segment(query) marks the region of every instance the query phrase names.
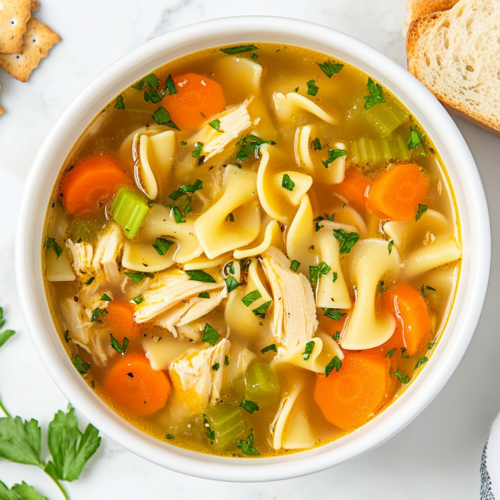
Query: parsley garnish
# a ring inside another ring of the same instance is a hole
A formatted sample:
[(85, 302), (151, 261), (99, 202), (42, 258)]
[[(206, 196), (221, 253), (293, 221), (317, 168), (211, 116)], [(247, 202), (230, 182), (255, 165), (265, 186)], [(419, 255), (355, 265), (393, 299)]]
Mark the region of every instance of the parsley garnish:
[(379, 284), (379, 290), (382, 294), (382, 292), (386, 292), (387, 291), (387, 287), (384, 282), (385, 281), (381, 281)]
[(200, 298), (209, 299), (210, 297), (209, 293), (207, 292), (202, 292), (197, 296)]
[(403, 385), (409, 383), (410, 377), (407, 375), (403, 375), (399, 369), (397, 369), (395, 374)]
[(337, 343), (340, 339), (340, 332), (338, 331), (332, 336), (333, 340), (335, 340)]
[(237, 445), (240, 449), (244, 455), (260, 455), (260, 453), (253, 447), (254, 443), (254, 438), (252, 433), (250, 433), (247, 438), (248, 443), (242, 440), (239, 441)]
[(408, 356), (410, 355), (406, 354), (406, 348), (401, 348), (401, 356), (407, 359), (410, 357)]
[(309, 268), (311, 280), (312, 283), (318, 282), (317, 281), (321, 274), (322, 275), (326, 275), (331, 269), (332, 268), (325, 263), (326, 262), (322, 262), (317, 266), (310, 266)]
[(255, 290), (246, 295), (241, 299), (242, 301), (247, 307), (255, 301), (262, 297), (261, 293), (257, 290)]
[(167, 197), (175, 201), (188, 193), (194, 193), (199, 190), (203, 189), (203, 182), (199, 179), (197, 179), (194, 184), (190, 185), (189, 184), (180, 186), (177, 190), (172, 193)]
[(319, 89), (320, 88), (315, 85), (315, 80), (311, 80), (306, 83), (307, 87), (307, 94), (312, 96), (316, 96), (317, 93)]
[(123, 345), (119, 345), (121, 344), (116, 340), (112, 334), (110, 334), (111, 336), (110, 347), (111, 347), (116, 350), (119, 354), (124, 355), (125, 355), (129, 342), (128, 338), (125, 337), (123, 341)]
[(347, 313), (341, 313), (338, 309), (328, 308), (323, 308), (323, 315), (330, 318), (335, 320), (338, 321)]
[[(205, 414), (203, 416), (204, 421), (204, 425), (206, 429), (206, 435), (212, 442), (215, 438), (215, 432), (210, 428), (208, 420)], [(213, 444), (213, 443), (214, 442), (210, 443)]]
[(214, 364), (211, 368), (212, 370), (217, 371), (218, 371), (220, 367), (220, 363), (218, 363)]
[(119, 95), (116, 100), (114, 108), (122, 110), (126, 108), (125, 107), (124, 100), (122, 95)]
[(109, 302), (113, 300), (106, 294), (103, 294), (100, 299), (100, 300)]
[(170, 73), (166, 80), (164, 85), (162, 94), (164, 95), (168, 90), (168, 94), (171, 95), (177, 94), (177, 90)]
[(209, 274), (202, 270), (188, 270), (190, 271), (185, 271), (185, 272), (189, 277), (191, 281), (197, 281), (207, 283), (216, 283), (216, 280)]
[(249, 160), (251, 155), (254, 155), (255, 159), (259, 157), (260, 148), (265, 144), (275, 145), (277, 143), (274, 141), (266, 141), (255, 135), (250, 135), (240, 138), (236, 143), (236, 145), (240, 145), (240, 149), (236, 156), (236, 160), (241, 161)]
[(95, 277), (91, 277), (88, 281), (85, 282), (85, 285), (89, 285), (92, 284), (95, 279)]
[(302, 356), (305, 361), (309, 360), (310, 356), (312, 353), (315, 346), (315, 342), (314, 341), (310, 341), (306, 343), (304, 353), (303, 351)]
[(203, 342), (206, 342), (212, 346), (214, 346), (221, 336), (219, 334), (214, 328), (207, 323), (206, 324), (204, 329), (204, 333), (202, 339)]
[(337, 159), (347, 155), (347, 151), (342, 149), (329, 149), (329, 156), (327, 160), (323, 161), (322, 162), (322, 163), (326, 169), (327, 168), (329, 164)]
[(250, 57), (255, 63), (259, 58), (260, 57), (256, 54), (254, 52)]
[(415, 366), (415, 369), (419, 368), (421, 366), (427, 362), (428, 360), (428, 358), (424, 356), (422, 357), (420, 357)]
[(159, 81), (156, 75), (154, 74), (150, 74), (139, 81), (133, 85), (131, 87), (137, 90), (142, 90), (146, 84), (150, 86), (151, 88), (156, 89), (157, 89), (159, 85)]
[(271, 304), (271, 300), (263, 304), (257, 308), (252, 310), (255, 316), (265, 319), (266, 314)]
[(419, 204), (415, 219), (417, 222), (428, 209), (428, 207), (424, 205), (420, 204)]
[(319, 138), (315, 138), (313, 142), (314, 149), (317, 150), (321, 150), (322, 148)]
[(426, 292), (425, 294), (425, 289), (432, 291), (438, 291), (435, 288), (422, 284), (421, 289), (421, 294), (425, 299), (427, 296)]
[(344, 66), (343, 64), (335, 63), (327, 61), (323, 64), (317, 63), (318, 65), (328, 78), (330, 78), (334, 75), (340, 72), (340, 71)]
[[(65, 330), (64, 335), (64, 339), (68, 344), (71, 339), (69, 330)], [(0, 334), (0, 346), (2, 345), (1, 342), (1, 336), (4, 334)]]
[(232, 292), (234, 290), (239, 286), (240, 286), (236, 279), (232, 276), (229, 277), (225, 279), (225, 280), (228, 291), (228, 293)]
[(181, 148), (186, 146), (187, 144), (187, 142), (186, 141), (182, 141), (181, 140), (180, 145)]
[(174, 122), (170, 119), (170, 115), (168, 111), (163, 107), (161, 107), (156, 110), (152, 116), (153, 119), (160, 125), (164, 125), (179, 131), (180, 130)]
[(290, 191), (293, 191), (295, 184), (291, 179), (288, 174), (284, 174), (283, 177), (282, 183), (282, 187)]
[(164, 238), (156, 238), (156, 240), (152, 245), (156, 250), (159, 255), (162, 256), (166, 254), (170, 248), (174, 243), (173, 241), (168, 240)]
[(338, 274), (337, 272), (333, 272), (333, 277), (332, 281), (335, 283), (336, 282), (338, 278)]
[(132, 299), (137, 305), (141, 304), (143, 301), (143, 295), (141, 294)]
[(139, 284), (145, 277), (152, 279), (154, 278), (154, 274), (152, 273), (139, 272), (133, 273), (125, 272), (125, 275), (129, 277), (135, 284)]
[(392, 252), (393, 246), (393, 240), (391, 239), (388, 243), (388, 250), (389, 256)]
[(363, 96), (363, 99), (366, 101), (364, 107), (365, 110), (369, 109), (374, 106), (381, 103), (386, 103), (383, 94), (383, 89), (379, 84), (375, 84), (373, 80), (370, 77), (368, 80), (367, 87), (370, 94), (369, 96)]
[(217, 119), (210, 122), (209, 121), (209, 125), (217, 131), (219, 131), (220, 127), (220, 121), (221, 120)]
[(235, 218), (234, 220), (234, 216), (231, 212), (227, 217), (227, 220), (230, 222), (234, 222)]
[(92, 311), (90, 322), (96, 322), (100, 323), (103, 321), (98, 317), (105, 317), (108, 313), (108, 311), (104, 309), (97, 308)]
[(199, 158), (203, 155), (202, 154), (203, 143), (199, 142), (197, 142), (194, 144), (194, 148), (192, 151), (192, 157), (195, 158)]
[(57, 257), (55, 258), (58, 259), (62, 253), (62, 248), (59, 246), (54, 238), (48, 238), (46, 243), (46, 247), (48, 248), (52, 248), (55, 252)]
[(259, 410), (259, 406), (254, 402), (249, 400), (242, 400), (239, 406), (241, 407), (251, 414), (255, 413), (253, 412)]
[(168, 432), (165, 436), (166, 439), (170, 440), (175, 438), (175, 436), (169, 433)]
[(221, 49), (219, 50), (223, 52), (230, 55), (253, 51), (258, 49), (258, 47), (252, 44), (250, 45), (242, 46), (236, 46), (228, 48)]
[(267, 346), (262, 349), (261, 348), (261, 353), (263, 354), (270, 351), (277, 352), (277, 349), (276, 344), (272, 344)]
[(414, 149), (420, 146), (424, 146), (422, 140), (424, 136), (424, 134), (412, 128), (410, 134), (410, 135), (407, 141), (407, 149), (410, 150)]
[(89, 370), (91, 365), (88, 363), (84, 363), (82, 359), (79, 355), (76, 355), (75, 360), (74, 358), (73, 363), (75, 367), (80, 374), (85, 375), (88, 371)]
[(340, 255), (345, 254), (350, 252), (352, 248), (359, 239), (359, 234), (355, 232), (347, 233), (342, 229), (334, 230), (334, 237), (341, 243), (340, 250)]
[(182, 214), (182, 213), (178, 207), (174, 206), (169, 206), (174, 216), (175, 221), (177, 224), (186, 222), (186, 220)]
[(326, 365), (325, 370), (325, 376), (328, 377), (335, 368), (337, 372), (339, 372), (342, 366), (342, 362), (338, 356), (336, 356)]
[(293, 260), (290, 267), (292, 271), (297, 272), (298, 268), (300, 267), (300, 263), (298, 261), (294, 260)]
[(159, 102), (163, 99), (163, 94), (155, 90), (151, 90), (153, 91), (146, 91), (144, 94), (144, 98), (146, 102), (158, 103)]
[(437, 342), (433, 342), (428, 344), (428, 348), (429, 350), (433, 349), (436, 343)]
[(224, 366), (228, 366), (229, 364), (229, 360), (227, 355), (225, 355), (224, 364)]
[(395, 348), (390, 350), (389, 350), (384, 357), (391, 358), (393, 356), (397, 349)]

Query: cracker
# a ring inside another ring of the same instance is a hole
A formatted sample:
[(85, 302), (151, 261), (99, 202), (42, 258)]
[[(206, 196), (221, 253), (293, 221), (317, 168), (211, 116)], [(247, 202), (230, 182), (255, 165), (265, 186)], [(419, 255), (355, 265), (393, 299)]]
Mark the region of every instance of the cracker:
[(0, 0), (0, 52), (5, 53), (10, 53), (21, 54), (22, 50), (23, 35), (25, 34), (27, 28), (27, 24), (31, 16), (31, 9), (33, 0)]
[(33, 69), (37, 68), (41, 59), (47, 56), (49, 51), (55, 43), (59, 42), (61, 38), (47, 26), (39, 21), (35, 18), (31, 18), (28, 24), (26, 32), (23, 40), (22, 51), (22, 55), (10, 54), (0, 54), (0, 66), (15, 78), (26, 83)]
[(37, 0), (33, 0), (31, 6), (31, 11), (36, 11), (39, 7), (39, 2)]

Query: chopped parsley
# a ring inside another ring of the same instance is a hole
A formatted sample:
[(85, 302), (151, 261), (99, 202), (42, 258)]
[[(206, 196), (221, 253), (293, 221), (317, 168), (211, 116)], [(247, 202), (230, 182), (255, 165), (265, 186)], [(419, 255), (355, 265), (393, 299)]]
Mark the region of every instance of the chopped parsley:
[(174, 243), (174, 242), (164, 238), (156, 238), (156, 240), (152, 245), (160, 256), (162, 256), (166, 254), (170, 248)]
[(179, 131), (180, 130), (174, 122), (170, 119), (170, 115), (168, 111), (163, 107), (161, 107), (156, 110), (152, 116), (153, 119), (160, 125), (164, 125)]
[(197, 142), (194, 144), (194, 148), (192, 151), (192, 157), (195, 158), (199, 158), (203, 155), (202, 154), (203, 143), (199, 142)]
[(410, 377), (407, 375), (403, 375), (401, 371), (398, 369), (397, 369), (395, 374), (403, 385), (409, 383)]
[(69, 330), (65, 330), (64, 335), (64, 339), (68, 344), (71, 339)]
[(312, 283), (318, 282), (317, 281), (321, 274), (322, 275), (326, 275), (331, 269), (332, 268), (325, 263), (326, 262), (322, 262), (317, 266), (310, 266), (309, 268), (311, 280)]
[(254, 447), (254, 437), (252, 433), (250, 433), (247, 438), (248, 443), (242, 440), (238, 441), (237, 447), (241, 450), (244, 455), (260, 455), (260, 454)]
[(210, 126), (217, 131), (219, 131), (220, 127), (220, 121), (221, 120), (217, 119), (210, 122), (209, 123)]
[(332, 281), (335, 283), (336, 282), (338, 278), (338, 274), (337, 272), (333, 272), (333, 277)]
[(103, 294), (100, 298), (100, 300), (109, 302), (113, 300), (106, 294)]
[(340, 250), (340, 255), (344, 254), (349, 253), (354, 245), (355, 245), (359, 238), (359, 234), (355, 232), (347, 233), (342, 229), (334, 230), (334, 237), (341, 243)]
[(256, 54), (254, 52), (250, 57), (255, 63), (259, 58), (260, 57)]
[(388, 242), (388, 250), (389, 256), (392, 252), (393, 246), (394, 243), (392, 239)]
[(335, 320), (338, 321), (347, 313), (341, 313), (338, 309), (328, 308), (323, 308), (323, 315), (327, 317)]
[(182, 141), (181, 140), (180, 145), (181, 148), (186, 146), (187, 144), (187, 142), (186, 141)]
[(212, 370), (217, 371), (218, 371), (220, 367), (220, 363), (218, 363), (214, 364), (211, 368)]
[(232, 292), (234, 290), (240, 286), (240, 285), (237, 281), (233, 276), (231, 276), (225, 279), (225, 280), (228, 291), (228, 293)]
[(158, 103), (159, 102), (163, 99), (163, 94), (155, 90), (151, 90), (153, 91), (146, 91), (144, 94), (144, 98), (146, 102)]
[(91, 277), (90, 279), (89, 277), (89, 280), (85, 282), (85, 285), (91, 285), (95, 279), (95, 277)]
[(189, 184), (180, 186), (177, 190), (172, 193), (167, 197), (175, 201), (176, 201), (181, 197), (189, 193), (194, 193), (199, 190), (203, 189), (203, 182), (199, 179), (197, 179), (194, 184), (190, 185)]
[(159, 84), (159, 80), (157, 76), (154, 74), (150, 74), (142, 79), (135, 83), (132, 87), (133, 88), (137, 90), (142, 90), (146, 84), (147, 85), (154, 89), (158, 89)]
[(384, 357), (391, 358), (393, 356), (397, 349), (395, 348), (390, 350), (389, 350)]
[(408, 359), (410, 355), (406, 354), (406, 348), (402, 347), (404, 348), (401, 348), (401, 356), (404, 358)]
[(168, 206), (171, 210), (174, 216), (175, 221), (177, 224), (186, 222), (186, 220), (183, 215), (179, 208), (175, 206)]
[(143, 295), (141, 294), (132, 299), (137, 305), (141, 304), (143, 301)]
[(298, 261), (294, 260), (293, 260), (291, 264), (290, 269), (295, 272), (297, 272), (298, 268), (300, 267), (300, 263)]
[(320, 88), (315, 85), (315, 80), (310, 80), (306, 83), (307, 87), (307, 94), (312, 96), (316, 96), (317, 93), (319, 89)]
[(263, 354), (270, 351), (277, 352), (277, 349), (276, 344), (272, 344), (267, 346), (262, 349), (261, 348), (261, 353)]
[(311, 340), (312, 341), (310, 341), (306, 343), (304, 353), (303, 351), (302, 356), (305, 361), (309, 360), (310, 356), (312, 353), (315, 346), (315, 342)]
[(328, 61), (324, 61), (326, 62), (322, 64), (320, 63), (315, 63), (318, 64), (318, 65), (328, 78), (330, 78), (334, 75), (340, 72), (340, 71), (344, 66), (343, 64), (335, 63)]
[(246, 295), (241, 299), (245, 306), (249, 306), (254, 302), (263, 296), (261, 294), (258, 290), (255, 290)]
[(168, 432), (165, 436), (166, 439), (170, 440), (175, 438), (175, 436), (169, 433)]
[(197, 281), (207, 283), (216, 283), (216, 280), (209, 274), (202, 270), (186, 270), (185, 272), (189, 277), (191, 281)]
[(425, 205), (419, 204), (415, 219), (415, 221), (418, 221), (422, 216), (428, 209), (429, 208)]
[(227, 355), (225, 355), (224, 364), (224, 366), (228, 366), (229, 364), (229, 360)]
[(219, 334), (214, 328), (207, 323), (206, 324), (204, 330), (204, 335), (203, 333), (202, 341), (207, 343), (213, 346), (215, 345), (221, 336)]
[(329, 164), (337, 159), (347, 155), (347, 151), (343, 149), (329, 149), (328, 153), (329, 155), (328, 159), (322, 162), (322, 163), (326, 169), (327, 168)]
[(62, 253), (62, 249), (58, 244), (54, 238), (48, 238), (46, 243), (46, 247), (48, 248), (52, 248), (55, 252), (57, 257), (55, 258), (58, 259)]
[(337, 343), (340, 339), (340, 332), (338, 331), (332, 336), (333, 340), (335, 340)]
[(415, 369), (419, 368), (421, 366), (427, 362), (428, 360), (428, 358), (424, 356), (422, 357), (420, 357), (415, 366)]
[(339, 372), (342, 366), (342, 362), (338, 356), (336, 356), (326, 365), (325, 370), (325, 376), (328, 377), (335, 368), (337, 372)]
[(221, 52), (231, 55), (248, 52), (254, 51), (258, 49), (258, 47), (252, 44), (250, 45), (245, 45), (235, 46), (228, 48), (220, 49)]
[(125, 355), (129, 341), (126, 337), (125, 337), (123, 341), (123, 345), (122, 345), (116, 340), (112, 334), (111, 335), (110, 347), (111, 347), (116, 350), (119, 354), (124, 355)]
[(433, 349), (436, 343), (437, 342), (433, 342), (428, 344), (428, 348), (429, 350)]
[(154, 274), (152, 273), (138, 272), (133, 273), (125, 272), (125, 275), (129, 277), (135, 284), (139, 284), (145, 277), (152, 279), (154, 278)]
[(239, 406), (246, 410), (248, 413), (253, 414), (254, 412), (259, 410), (259, 406), (254, 402), (249, 400), (242, 400)]
[(435, 288), (422, 284), (420, 291), (422, 296), (425, 298), (427, 297), (427, 293), (426, 295), (425, 290), (436, 291), (438, 291)]
[(387, 286), (386, 286), (384, 281), (381, 281), (379, 284), (379, 292), (386, 292), (387, 290)]
[(108, 311), (104, 309), (98, 308), (97, 308), (92, 311), (90, 322), (96, 322), (100, 323), (103, 321), (99, 318), (101, 317), (105, 317), (108, 313)]
[(89, 370), (91, 365), (88, 363), (84, 363), (82, 359), (79, 355), (76, 355), (75, 359), (73, 361), (74, 366), (81, 375), (85, 375), (88, 371)]
[(171, 75), (170, 73), (166, 80), (164, 85), (162, 95), (163, 93), (164, 96), (167, 91), (169, 95), (171, 95), (177, 94), (177, 89), (172, 79)]
[(122, 110), (126, 108), (125, 107), (124, 100), (122, 95), (119, 95), (116, 100), (114, 108)]
[(317, 150), (322, 150), (322, 147), (319, 138), (315, 138), (313, 142), (314, 149)]
[(370, 77), (368, 80), (367, 86), (370, 96), (362, 96), (365, 101), (364, 109), (367, 110), (376, 105), (382, 103), (386, 103), (383, 94), (383, 89), (379, 84), (375, 84), (373, 80)]
[(230, 222), (234, 222), (235, 218), (234, 220), (234, 216), (231, 212), (227, 217), (227, 220)]
[(255, 309), (252, 310), (255, 316), (265, 319), (266, 314), (271, 304), (271, 300), (263, 304)]
[(422, 140), (424, 136), (424, 134), (420, 132), (415, 129), (411, 128), (410, 136), (409, 137), (407, 141), (407, 148), (408, 150), (412, 150), (420, 146), (424, 146)]
[(252, 155), (256, 158), (260, 157), (259, 156), (260, 148), (265, 144), (275, 145), (277, 143), (274, 141), (266, 141), (255, 135), (250, 135), (240, 138), (235, 144), (240, 146), (240, 150), (238, 152), (236, 156), (236, 160), (241, 161), (249, 160)]
[(210, 297), (209, 293), (207, 292), (202, 292), (197, 296), (200, 298), (209, 299)]
[(290, 191), (293, 191), (295, 184), (291, 179), (288, 174), (284, 174), (283, 177), (282, 183), (282, 187)]

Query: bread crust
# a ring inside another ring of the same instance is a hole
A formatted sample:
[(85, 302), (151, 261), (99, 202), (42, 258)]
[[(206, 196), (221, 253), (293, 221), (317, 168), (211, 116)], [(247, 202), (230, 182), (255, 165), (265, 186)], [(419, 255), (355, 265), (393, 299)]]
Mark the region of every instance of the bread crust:
[[(422, 50), (418, 42), (430, 30), (448, 13), (445, 12), (437, 12), (416, 18), (410, 25), (407, 35), (406, 45), (408, 70), (425, 85), (425, 80), (419, 73), (418, 57), (417, 56), (418, 52)], [(471, 108), (449, 98), (431, 86), (426, 85), (429, 90), (445, 105), (455, 111), (461, 116), (467, 117), (473, 122), (479, 122), (476, 124), (482, 124), (486, 130), (492, 129), (496, 133), (500, 132), (500, 122), (488, 118), (476, 112)]]
[(430, 14), (435, 12), (439, 12), (448, 10), (452, 8), (459, 0), (408, 0), (407, 5), (407, 10), (409, 15), (412, 21), (418, 17)]

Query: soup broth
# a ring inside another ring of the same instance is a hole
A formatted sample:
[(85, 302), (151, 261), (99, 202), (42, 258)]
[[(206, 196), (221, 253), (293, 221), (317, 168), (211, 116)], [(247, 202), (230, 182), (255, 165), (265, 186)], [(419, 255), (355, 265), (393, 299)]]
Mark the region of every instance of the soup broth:
[(281, 455), (322, 445), (357, 429), (391, 404), (427, 364), (447, 321), (459, 274), (461, 253), (459, 228), (452, 190), (438, 152), (419, 123), (396, 97), (366, 74), (334, 57), (292, 46), (260, 43), (254, 45), (208, 49), (169, 63), (126, 88), (93, 121), (74, 146), (62, 168), (47, 213), (42, 253), (47, 295), (56, 328), (72, 362), (98, 396), (131, 424), (169, 444), (205, 453), (243, 457)]

